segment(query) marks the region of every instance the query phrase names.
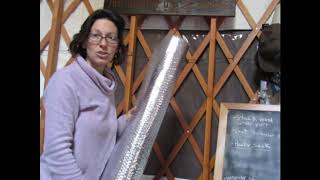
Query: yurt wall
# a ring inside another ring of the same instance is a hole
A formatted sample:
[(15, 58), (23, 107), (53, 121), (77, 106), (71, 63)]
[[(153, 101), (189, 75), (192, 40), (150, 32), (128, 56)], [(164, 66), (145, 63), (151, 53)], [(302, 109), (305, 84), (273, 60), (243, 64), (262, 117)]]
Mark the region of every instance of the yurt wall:
[[(127, 58), (123, 64), (112, 67), (118, 79), (118, 86), (116, 94), (117, 113), (120, 115), (127, 111), (134, 105), (140, 86), (143, 81), (147, 63), (151, 60), (152, 53), (164, 36), (169, 33), (174, 33), (186, 37), (190, 45), (189, 50), (178, 72), (178, 76), (172, 98), (145, 170), (145, 179), (161, 178), (174, 179), (212, 179), (215, 159), (220, 107), (220, 102), (256, 103), (258, 86), (256, 80), (256, 73), (257, 69), (255, 57), (258, 47), (262, 24), (279, 23), (280, 19), (280, 0), (236, 0), (236, 6), (235, 17), (184, 16), (136, 15), (122, 15), (126, 22), (126, 27), (124, 43), (127, 47)], [(79, 31), (81, 25), (88, 15), (97, 9), (104, 7), (104, 0), (42, 0), (40, 4), (40, 153), (42, 152), (45, 118), (45, 111), (41, 104), (41, 98), (48, 80), (54, 72), (73, 62), (68, 46), (74, 34)]]

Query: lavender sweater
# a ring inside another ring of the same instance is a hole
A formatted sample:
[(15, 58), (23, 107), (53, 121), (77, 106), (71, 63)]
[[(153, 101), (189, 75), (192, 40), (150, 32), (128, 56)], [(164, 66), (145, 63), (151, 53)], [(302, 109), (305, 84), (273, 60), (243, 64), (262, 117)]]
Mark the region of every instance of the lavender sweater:
[(44, 104), (46, 112), (46, 116), (44, 142), (44, 149), (43, 153), (40, 157), (40, 180), (98, 180), (100, 177), (115, 145), (117, 136), (120, 136), (126, 125), (126, 119), (124, 115), (117, 119), (116, 114), (114, 93), (116, 88), (115, 77), (109, 68), (104, 71), (114, 78), (107, 78), (103, 76), (85, 62), (86, 61), (79, 55), (74, 63), (58, 71), (52, 76), (44, 93)]

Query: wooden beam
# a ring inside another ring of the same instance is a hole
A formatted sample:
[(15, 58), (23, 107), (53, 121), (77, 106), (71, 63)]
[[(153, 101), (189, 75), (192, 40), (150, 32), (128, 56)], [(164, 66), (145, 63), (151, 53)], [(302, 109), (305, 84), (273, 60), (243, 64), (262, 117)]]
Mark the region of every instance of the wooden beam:
[(131, 96), (133, 76), (134, 62), (135, 58), (136, 42), (137, 23), (137, 16), (131, 16), (130, 19), (130, 31), (128, 53), (128, 57), (126, 70), (126, 74), (125, 93), (125, 106), (124, 108), (125, 112), (128, 112), (130, 108), (131, 104)]
[(163, 165), (155, 178), (158, 179), (168, 170), (168, 168), (172, 162), (175, 158), (177, 154), (180, 150), (185, 142), (196, 126), (200, 121), (206, 109), (206, 101), (204, 101), (204, 102), (198, 110), (194, 117), (193, 117), (191, 122), (189, 126), (189, 132), (185, 131), (184, 132), (180, 137), (178, 141), (170, 153), (165, 164), (166, 165)]
[(52, 21), (52, 25), (51, 32), (49, 49), (48, 56), (47, 66), (45, 78), (45, 88), (50, 78), (56, 70), (58, 54), (61, 31), (62, 21), (63, 9), (64, 1), (62, 0), (55, 0), (54, 3), (54, 9)]
[(49, 43), (50, 35), (50, 29), (48, 32), (40, 42), (40, 56), (42, 52), (48, 44)]
[(208, 96), (207, 93), (207, 89), (208, 87), (206, 82), (202, 75), (200, 70), (197, 65), (194, 65), (192, 68), (193, 71), (197, 79), (200, 84), (200, 85), (204, 91), (205, 95)]
[[(236, 75), (240, 81), (240, 82), (244, 88), (250, 100), (251, 99), (252, 99), (254, 95), (254, 93), (249, 84), (238, 65), (236, 65), (234, 69), (234, 71)], [(229, 63), (231, 64), (233, 61), (233, 56), (231, 52), (224, 41), (219, 32), (217, 32), (217, 41), (221, 48), (223, 52), (226, 56)]]
[(253, 104), (257, 104), (259, 99), (259, 88), (255, 93), (253, 97), (252, 96), (252, 100), (251, 98), (249, 103)]
[(150, 60), (152, 55), (152, 51), (148, 44), (147, 43), (140, 29), (139, 31), (138, 29), (137, 33), (137, 37), (140, 43), (143, 48), (146, 55), (148, 59), (149, 60)]
[[(212, 171), (214, 167), (215, 161), (215, 156), (214, 154), (211, 158), (210, 163), (210, 170), (208, 171)], [(198, 180), (202, 180), (203, 178), (203, 174), (202, 174), (196, 179)]]
[[(238, 0), (237, 5), (241, 11), (243, 15), (247, 21), (250, 27), (253, 29), (256, 27), (256, 23), (254, 19), (251, 15), (246, 7), (243, 3), (242, 0)], [(261, 31), (260, 29), (257, 35), (258, 39), (259, 37), (260, 39)]]
[(66, 66), (70, 65), (73, 61), (74, 62), (75, 59), (72, 57), (71, 56), (65, 65)]
[[(153, 149), (156, 155), (157, 155), (161, 165), (164, 165), (166, 160), (163, 158), (160, 148), (159, 144), (156, 142), (155, 142), (153, 146)], [(174, 177), (170, 171), (169, 169), (166, 173), (168, 177), (168, 178), (174, 180)]]
[(115, 69), (118, 74), (120, 78), (120, 79), (125, 86), (126, 80), (126, 76), (122, 69), (120, 65), (114, 65)]
[[(81, 2), (81, 0), (74, 0), (68, 7), (64, 13), (63, 12), (62, 25), (66, 20), (77, 7)], [(51, 28), (40, 42), (40, 55), (41, 53), (48, 44), (50, 39), (51, 30), (53, 26), (51, 26)], [(53, 0), (50, 0), (47, 2), (51, 1)]]
[(207, 96), (206, 116), (205, 125), (204, 150), (203, 171), (203, 180), (209, 180), (209, 173), (210, 175), (209, 168), (210, 149), (211, 145), (211, 130), (212, 114), (212, 110), (213, 96), (212, 98), (214, 75), (215, 54), (216, 33), (217, 29), (217, 19), (214, 17), (211, 18), (210, 31), (210, 35), (209, 56), (208, 77), (208, 87), (207, 92), (208, 98)]
[(229, 65), (224, 72), (221, 77), (216, 84), (213, 90), (213, 98), (216, 97), (216, 96), (224, 84), (224, 83), (228, 78), (237, 64), (238, 64), (241, 58), (251, 44), (254, 39), (261, 28), (263, 23), (265, 23), (267, 19), (268, 19), (275, 8), (279, 2), (279, 0), (273, 0), (270, 4), (265, 12), (262, 17), (257, 24), (256, 28), (252, 30), (249, 34), (247, 38), (242, 45), (234, 57), (234, 59), (232, 63), (230, 64)]
[[(62, 35), (68, 47), (71, 41), (70, 36), (69, 36), (67, 31), (65, 27), (64, 26), (63, 24), (62, 26), (62, 30), (61, 28)], [(53, 4), (52, 0), (48, 0), (47, 2), (50, 9), (53, 14), (54, 8), (53, 9)]]
[(40, 123), (40, 155), (41, 155), (43, 151), (44, 140), (44, 136), (45, 120), (45, 110), (43, 105), (41, 109), (40, 112), (41, 110)]
[(89, 13), (90, 14), (92, 14), (94, 10), (93, 9), (89, 1), (87, 0), (83, 0), (83, 2)]
[(189, 129), (190, 129), (189, 125), (187, 124), (182, 112), (179, 107), (174, 97), (172, 97), (170, 101), (170, 104), (175, 112), (177, 116), (181, 126), (185, 132), (187, 132), (188, 136), (187, 134), (188, 139), (190, 142), (194, 151), (196, 156), (201, 163), (203, 160), (203, 155), (199, 146), (193, 136)]
[(41, 57), (40, 58), (40, 69), (43, 76), (45, 77), (45, 76), (46, 72), (45, 74), (46, 70), (46, 67)]

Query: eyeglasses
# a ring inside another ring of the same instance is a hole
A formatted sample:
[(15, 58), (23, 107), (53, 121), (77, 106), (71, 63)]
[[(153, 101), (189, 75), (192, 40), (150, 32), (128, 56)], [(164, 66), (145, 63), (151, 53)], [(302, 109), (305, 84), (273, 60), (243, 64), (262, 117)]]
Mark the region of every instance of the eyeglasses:
[(111, 34), (107, 34), (106, 36), (103, 36), (99, 34), (94, 33), (90, 33), (89, 36), (88, 41), (94, 44), (100, 44), (102, 39), (106, 39), (107, 42), (112, 45), (117, 45), (119, 41), (119, 39), (117, 38), (118, 37)]

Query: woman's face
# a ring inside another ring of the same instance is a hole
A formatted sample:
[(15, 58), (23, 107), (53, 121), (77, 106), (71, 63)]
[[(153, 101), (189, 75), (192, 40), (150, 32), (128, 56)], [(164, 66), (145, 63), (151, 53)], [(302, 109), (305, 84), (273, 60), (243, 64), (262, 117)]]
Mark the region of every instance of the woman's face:
[(94, 22), (94, 23), (91, 28), (88, 38), (85, 44), (86, 52), (87, 52), (87, 56), (86, 60), (90, 65), (101, 73), (108, 63), (112, 62), (113, 59), (118, 49), (118, 33), (117, 28), (112, 21), (111, 21), (107, 19), (99, 19)]

